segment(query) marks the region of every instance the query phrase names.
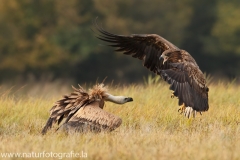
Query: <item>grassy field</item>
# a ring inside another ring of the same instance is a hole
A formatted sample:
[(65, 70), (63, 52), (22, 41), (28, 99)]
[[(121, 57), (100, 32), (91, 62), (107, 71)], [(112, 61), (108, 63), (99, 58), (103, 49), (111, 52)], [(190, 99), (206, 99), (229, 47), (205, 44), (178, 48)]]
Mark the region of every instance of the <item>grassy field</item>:
[[(0, 89), (0, 148), (1, 156), (6, 156), (5, 153), (23, 153), (27, 156), (31, 157), (34, 153), (38, 154), (45, 153), (45, 158), (51, 154), (56, 157), (47, 159), (59, 159), (72, 153), (76, 153), (83, 157), (79, 159), (97, 159), (101, 160), (116, 159), (142, 160), (167, 159), (205, 159), (221, 160), (240, 159), (240, 87), (232, 83), (219, 83), (210, 85), (209, 100), (210, 107), (209, 111), (197, 116), (195, 119), (187, 119), (178, 113), (177, 99), (170, 99), (171, 92), (166, 83), (149, 83), (142, 85), (136, 85), (118, 86), (112, 85), (109, 87), (110, 93), (117, 95), (126, 95), (134, 98), (133, 102), (122, 105), (118, 105), (107, 102), (105, 109), (110, 112), (121, 117), (123, 121), (122, 125), (117, 129), (110, 133), (90, 134), (81, 134), (67, 135), (63, 133), (57, 133), (51, 131), (43, 137), (40, 133), (49, 116), (48, 112), (54, 102), (59, 99), (62, 95), (71, 91), (71, 87), (67, 85), (54, 84), (38, 85), (34, 87), (14, 89), (9, 88), (3, 85)], [(20, 158), (8, 158), (11, 159), (22, 159)]]

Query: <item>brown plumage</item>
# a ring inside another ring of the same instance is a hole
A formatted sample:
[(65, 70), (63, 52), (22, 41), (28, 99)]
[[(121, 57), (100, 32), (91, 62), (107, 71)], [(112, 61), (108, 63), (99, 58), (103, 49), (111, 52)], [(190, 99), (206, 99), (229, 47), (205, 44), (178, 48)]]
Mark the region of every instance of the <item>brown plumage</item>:
[(65, 121), (61, 128), (68, 131), (72, 131), (86, 132), (91, 131), (95, 132), (106, 131), (111, 131), (115, 129), (121, 125), (122, 120), (118, 117), (114, 115), (103, 110), (104, 105), (104, 101), (110, 101), (119, 104), (123, 104), (134, 100), (130, 97), (118, 96), (114, 96), (108, 93), (106, 89), (103, 84), (99, 84), (89, 91), (91, 93), (87, 93), (79, 84), (79, 89), (72, 87), (75, 90), (69, 95), (64, 95), (62, 99), (58, 100), (50, 110), (50, 116), (45, 126), (42, 131), (42, 134), (46, 134), (47, 131), (51, 128), (53, 124), (57, 123), (60, 124), (65, 117)]
[(192, 107), (196, 111), (207, 111), (209, 107), (208, 102), (208, 89), (205, 78), (202, 72), (194, 59), (187, 51), (180, 49), (162, 37), (156, 34), (133, 34), (128, 36), (122, 35), (118, 35), (110, 33), (106, 31), (95, 22), (95, 27), (100, 34), (96, 37), (99, 39), (110, 43), (109, 46), (116, 47), (116, 51), (120, 51), (127, 55), (131, 55), (132, 57), (137, 58), (143, 61), (143, 65), (151, 71), (159, 75), (166, 81), (170, 84), (170, 89), (173, 90), (173, 95), (179, 98), (179, 105), (183, 105), (186, 107)]

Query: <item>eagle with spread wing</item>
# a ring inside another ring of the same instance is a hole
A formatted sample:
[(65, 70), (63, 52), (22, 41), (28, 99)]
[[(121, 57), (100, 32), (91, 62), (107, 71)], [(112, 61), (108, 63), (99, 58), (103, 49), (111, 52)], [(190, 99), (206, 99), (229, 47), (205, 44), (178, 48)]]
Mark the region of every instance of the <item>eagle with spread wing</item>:
[(122, 35), (113, 34), (106, 31), (95, 22), (95, 27), (99, 34), (98, 34), (97, 38), (106, 42), (111, 43), (108, 45), (116, 48), (115, 51), (122, 52), (127, 55), (131, 55), (132, 57), (137, 58), (143, 61), (143, 65), (151, 71), (161, 76), (164, 80), (170, 84), (170, 88), (173, 92), (171, 97), (178, 97), (179, 101), (178, 103), (180, 107), (178, 111), (179, 111), (189, 118), (192, 113), (194, 118), (197, 112), (203, 112), (209, 110), (208, 97), (208, 93), (209, 89), (206, 84), (206, 80), (202, 72), (194, 59), (187, 51), (180, 49), (176, 46), (162, 37), (156, 34), (133, 34), (128, 36)]

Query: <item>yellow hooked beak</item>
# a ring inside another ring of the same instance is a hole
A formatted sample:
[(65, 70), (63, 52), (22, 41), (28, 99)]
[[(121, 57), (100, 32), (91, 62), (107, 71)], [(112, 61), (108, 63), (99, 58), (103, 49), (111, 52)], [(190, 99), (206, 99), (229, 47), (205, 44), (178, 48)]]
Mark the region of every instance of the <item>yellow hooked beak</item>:
[(163, 65), (168, 59), (168, 57), (166, 55), (162, 54), (159, 59), (161, 59), (162, 57), (163, 61)]

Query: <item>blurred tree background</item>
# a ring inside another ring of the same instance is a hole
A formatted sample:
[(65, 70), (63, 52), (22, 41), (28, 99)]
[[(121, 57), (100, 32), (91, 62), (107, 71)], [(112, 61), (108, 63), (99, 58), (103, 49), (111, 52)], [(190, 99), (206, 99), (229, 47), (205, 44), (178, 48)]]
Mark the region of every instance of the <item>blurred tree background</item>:
[(95, 38), (96, 34), (92, 31), (93, 27), (92, 23), (98, 16), (98, 22), (108, 31), (118, 34), (145, 33), (155, 33), (160, 35), (167, 39), (179, 47), (186, 50), (195, 58), (203, 72), (219, 77), (237, 78), (240, 74), (240, 1), (208, 0), (197, 1), (191, 0), (174, 1), (172, 0), (103, 0), (38, 0), (1, 0), (0, 11), (0, 79), (2, 83), (8, 81), (21, 81), (25, 82), (31, 79), (38, 80), (42, 78), (47, 78), (52, 81), (57, 79), (72, 80), (78, 83), (89, 82), (95, 82), (97, 78), (102, 81), (105, 77), (116, 82), (134, 83), (143, 81), (143, 77), (152, 73), (144, 68), (141, 61), (121, 54), (114, 53), (113, 48), (107, 47), (106, 44)]

